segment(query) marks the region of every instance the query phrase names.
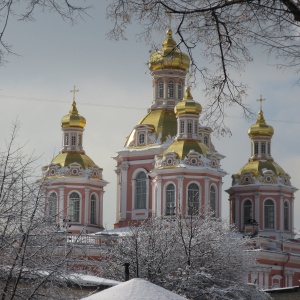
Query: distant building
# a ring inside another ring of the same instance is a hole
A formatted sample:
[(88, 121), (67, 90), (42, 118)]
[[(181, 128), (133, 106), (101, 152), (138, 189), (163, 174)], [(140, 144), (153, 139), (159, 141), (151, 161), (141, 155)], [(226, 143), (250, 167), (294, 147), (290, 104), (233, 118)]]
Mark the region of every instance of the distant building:
[[(300, 278), (300, 240), (294, 239), (294, 193), (298, 190), (291, 183), (290, 177), (274, 160), (271, 154), (271, 141), (274, 131), (273, 127), (266, 123), (263, 115), (262, 106), (261, 106), (256, 123), (249, 128), (248, 133), (251, 140), (251, 156), (246, 164), (242, 167), (238, 173), (232, 175), (232, 186), (226, 191), (229, 195), (230, 211), (230, 223), (235, 225), (239, 231), (245, 235), (253, 237), (253, 245), (257, 250), (259, 266), (254, 269), (249, 276), (249, 281), (267, 289), (272, 288), (298, 286)], [(258, 99), (262, 102), (262, 98)]]
[(107, 183), (102, 176), (102, 169), (96, 165), (90, 157), (86, 155), (83, 149), (83, 133), (86, 122), (85, 118), (79, 115), (76, 105), (75, 98), (75, 86), (73, 92), (73, 102), (69, 114), (63, 117), (61, 122), (62, 132), (62, 148), (59, 154), (53, 159), (49, 165), (43, 167), (45, 193), (47, 200), (46, 214), (48, 215), (49, 221), (58, 225), (58, 230), (62, 230), (71, 233), (91, 233), (103, 230), (103, 198), (104, 188)]

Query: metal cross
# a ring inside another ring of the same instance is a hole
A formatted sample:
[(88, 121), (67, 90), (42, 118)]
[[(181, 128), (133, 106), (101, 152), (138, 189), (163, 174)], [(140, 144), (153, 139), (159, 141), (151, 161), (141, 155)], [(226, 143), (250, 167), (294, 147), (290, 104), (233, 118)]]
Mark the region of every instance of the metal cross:
[(262, 110), (262, 102), (266, 100), (264, 97), (263, 99), (261, 94), (260, 97), (260, 98), (255, 101), (259, 101), (260, 103), (260, 110)]
[(73, 100), (75, 103), (75, 96), (76, 92), (79, 92), (79, 90), (76, 90), (76, 87), (75, 84), (73, 90), (70, 90), (71, 93), (73, 93)]

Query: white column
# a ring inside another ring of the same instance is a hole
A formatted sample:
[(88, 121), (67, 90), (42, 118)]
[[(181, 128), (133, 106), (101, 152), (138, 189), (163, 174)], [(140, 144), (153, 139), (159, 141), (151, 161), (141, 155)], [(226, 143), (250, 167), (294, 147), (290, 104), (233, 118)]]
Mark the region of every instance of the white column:
[(223, 217), (222, 216), (222, 189), (223, 183), (221, 179), (219, 182), (218, 198), (216, 199), (218, 202), (217, 206), (216, 206), (218, 210), (216, 216), (219, 218)]
[(295, 197), (291, 197), (291, 205), (289, 213), (290, 221), (290, 227), (291, 225), (290, 229), (293, 234), (294, 230), (294, 201)]
[(235, 224), (238, 229), (241, 230), (242, 228), (240, 222), (241, 224), (240, 208), (239, 197), (240, 196), (236, 195), (234, 200), (235, 202)]
[[(284, 195), (280, 194), (279, 201), (280, 213), (280, 217), (279, 224), (276, 224), (276, 228), (274, 229), (279, 229), (282, 233), (284, 230), (284, 209), (283, 196)], [(277, 219), (277, 218), (275, 215), (275, 223)], [(275, 209), (275, 211), (277, 215), (277, 211)]]
[(164, 80), (163, 83), (164, 89), (163, 94), (163, 98), (166, 99), (167, 98), (168, 88), (168, 84), (166, 80)]
[(177, 201), (176, 208), (176, 212), (182, 214), (185, 210), (185, 208), (183, 208), (183, 178), (182, 176), (178, 176), (177, 179), (178, 183), (177, 194), (178, 199), (175, 200)]
[(64, 186), (60, 186), (59, 189), (59, 204), (58, 202), (59, 208), (59, 225), (62, 229), (64, 216), (65, 215), (67, 214), (67, 210), (68, 209), (64, 208), (64, 191), (65, 187)]
[(100, 190), (99, 195), (99, 200), (98, 211), (98, 215), (99, 225), (103, 227), (103, 197), (104, 191), (102, 190), (104, 189)]
[(157, 184), (157, 196), (156, 194), (157, 200), (157, 208), (156, 206), (157, 217), (160, 217), (162, 214), (162, 208), (161, 210), (162, 204), (162, 180), (161, 178), (157, 178), (156, 180)]
[(147, 195), (146, 200), (146, 216), (148, 219), (149, 215), (150, 199), (150, 195), (149, 191), (150, 181), (148, 177), (147, 176), (146, 183), (146, 197)]
[(152, 198), (152, 217), (156, 217), (157, 215), (157, 202), (156, 185), (156, 179), (152, 179), (151, 182)]
[(204, 192), (204, 212), (207, 213), (208, 213), (210, 208), (209, 197), (209, 191), (210, 193), (209, 186), (209, 178), (207, 177), (204, 178), (205, 183)]
[(90, 188), (86, 187), (85, 188), (84, 205), (84, 220), (82, 220), (82, 224), (85, 225), (89, 223), (90, 223), (89, 216), (89, 205), (90, 207), (89, 202), (90, 202), (89, 199), (89, 192)]
[(264, 272), (264, 287), (265, 289), (269, 289), (269, 272), (265, 271), (267, 272)]
[[(128, 177), (127, 179), (128, 174), (128, 170), (129, 166), (128, 163), (124, 163), (124, 161), (121, 166), (121, 193), (120, 198), (121, 196), (120, 202), (121, 216), (121, 220), (126, 220), (127, 204), (127, 183)], [(133, 192), (132, 194), (134, 194), (134, 189)]]

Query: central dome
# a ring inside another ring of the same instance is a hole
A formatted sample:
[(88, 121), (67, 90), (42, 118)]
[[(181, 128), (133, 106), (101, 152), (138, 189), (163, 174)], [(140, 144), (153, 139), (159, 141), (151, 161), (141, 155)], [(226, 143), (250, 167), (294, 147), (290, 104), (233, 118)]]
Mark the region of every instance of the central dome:
[(167, 38), (163, 42), (161, 51), (156, 52), (151, 55), (149, 61), (149, 67), (151, 71), (162, 69), (178, 69), (183, 71), (187, 71), (190, 65), (190, 59), (188, 55), (182, 52), (176, 47), (177, 43), (175, 41), (172, 36), (172, 31), (170, 28), (167, 32)]

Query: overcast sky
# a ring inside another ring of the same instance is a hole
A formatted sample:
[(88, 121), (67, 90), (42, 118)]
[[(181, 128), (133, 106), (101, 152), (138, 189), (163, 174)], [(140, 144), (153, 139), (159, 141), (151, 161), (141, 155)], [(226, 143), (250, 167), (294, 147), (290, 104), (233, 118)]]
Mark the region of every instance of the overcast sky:
[[(0, 120), (1, 136), (0, 146), (3, 147), (4, 141), (9, 138), (11, 123), (17, 118), (22, 124), (19, 136), (20, 144), (28, 142), (25, 149), (28, 153), (33, 151), (42, 157), (39, 162), (41, 166), (48, 164), (61, 148), (61, 118), (68, 113), (72, 100), (71, 90), (75, 84), (80, 91), (76, 96), (77, 108), (87, 121), (83, 142), (86, 153), (103, 169), (104, 179), (109, 182), (104, 195), (104, 225), (111, 229), (115, 221), (116, 187), (115, 161), (111, 158), (123, 147), (126, 137), (145, 114), (152, 101), (152, 79), (147, 67), (150, 46), (136, 40), (135, 35), (140, 28), (134, 24), (130, 29), (127, 41), (109, 41), (105, 35), (112, 26), (111, 22), (105, 18), (106, 1), (87, 1), (93, 3), (94, 8), (89, 11), (90, 17), (72, 26), (54, 14), (35, 13), (36, 22), (20, 22), (12, 20), (5, 34), (6, 42), (13, 45), (13, 51), (19, 54), (7, 57), (7, 63), (0, 68), (0, 94), (1, 116)], [(300, 140), (299, 135), (300, 122), (299, 117), (300, 106), (299, 95), (300, 87), (294, 84), (300, 76), (287, 71), (283, 72), (270, 65), (267, 56), (257, 48), (255, 59), (247, 68), (241, 79), (249, 85), (248, 96), (245, 101), (256, 111), (260, 110), (257, 100), (262, 94), (266, 101), (262, 104), (267, 123), (273, 126), (275, 131), (272, 141), (272, 155), (275, 160), (292, 178), (292, 184), (300, 188), (299, 155)], [(232, 174), (237, 172), (247, 161), (250, 155), (250, 140), (246, 131), (256, 120), (247, 121), (242, 118), (240, 109), (233, 109), (228, 112), (227, 123), (233, 132), (231, 137), (213, 137), (214, 144), (219, 152), (226, 156), (222, 163), (222, 167), (228, 174), (224, 179), (224, 190), (230, 187)], [(196, 89), (192, 90), (193, 98), (205, 106), (205, 99), (200, 81)], [(300, 229), (300, 199), (297, 191), (295, 201), (295, 226)], [(228, 196), (223, 192), (223, 217), (228, 219)], [(161, 44), (163, 35), (160, 35), (156, 43)]]

